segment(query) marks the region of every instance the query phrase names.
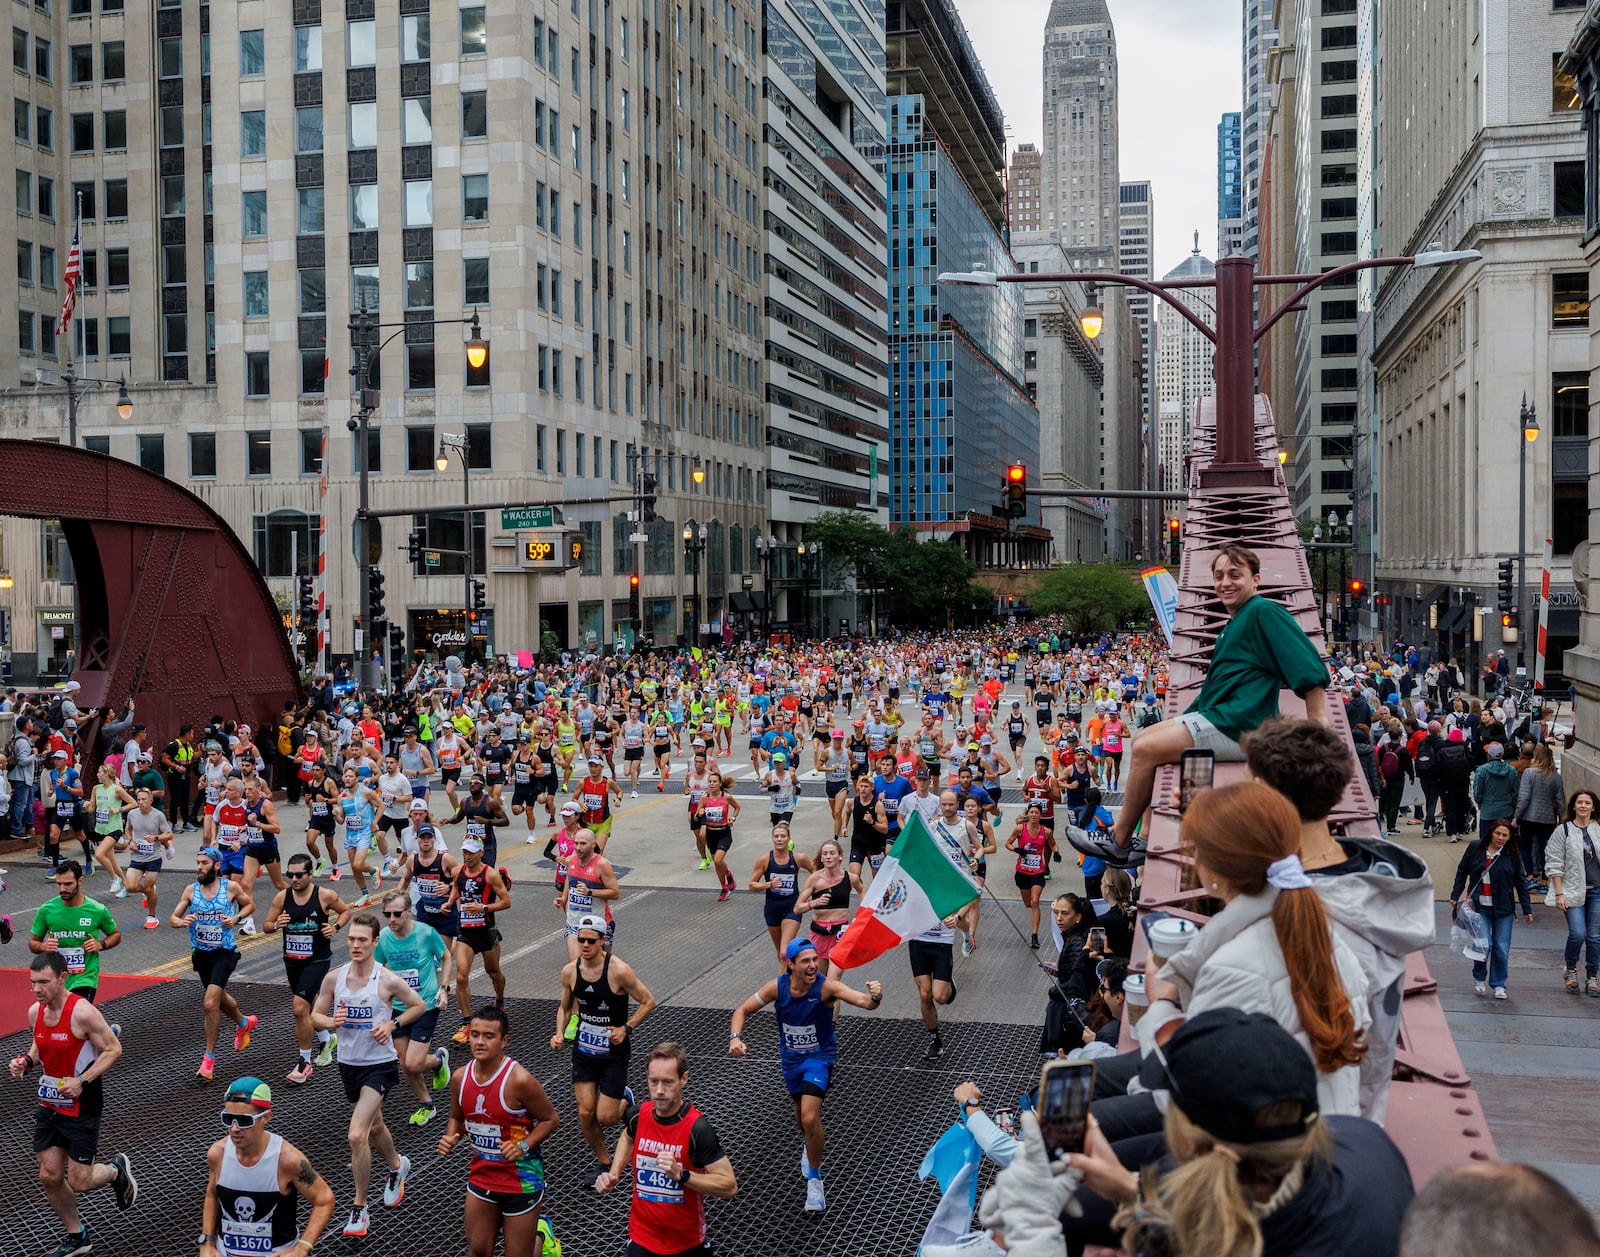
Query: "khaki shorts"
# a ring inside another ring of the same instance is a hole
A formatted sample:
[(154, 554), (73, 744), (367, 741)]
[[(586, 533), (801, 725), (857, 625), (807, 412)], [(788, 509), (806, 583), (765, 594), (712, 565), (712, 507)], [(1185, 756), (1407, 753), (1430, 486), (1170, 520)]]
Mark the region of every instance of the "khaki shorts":
[(1189, 712), (1177, 717), (1178, 722), (1188, 729), (1195, 748), (1211, 750), (1217, 762), (1244, 762), (1246, 757), (1238, 742), (1226, 736), (1204, 714)]

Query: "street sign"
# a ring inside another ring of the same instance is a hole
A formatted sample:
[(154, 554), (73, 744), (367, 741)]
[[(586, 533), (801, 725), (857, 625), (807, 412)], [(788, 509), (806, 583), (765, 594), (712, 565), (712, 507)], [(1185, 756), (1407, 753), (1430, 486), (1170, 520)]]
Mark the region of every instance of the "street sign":
[(556, 526), (554, 508), (550, 506), (536, 506), (532, 507), (506, 508), (501, 510), (501, 527), (503, 531), (512, 531), (549, 528)]
[(435, 550), (424, 551), (424, 563), (426, 567), (436, 568), (441, 566), (441, 555), (439, 551)]

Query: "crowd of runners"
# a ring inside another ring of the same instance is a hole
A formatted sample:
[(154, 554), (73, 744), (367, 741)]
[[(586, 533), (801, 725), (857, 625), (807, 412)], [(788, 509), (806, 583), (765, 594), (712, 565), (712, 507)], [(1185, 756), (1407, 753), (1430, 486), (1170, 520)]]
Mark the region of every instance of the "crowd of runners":
[[(878, 1007), (882, 986), (849, 987), (829, 957), (888, 850), (915, 814), (981, 884), (994, 860), (1009, 859), (1038, 947), (1042, 889), (1072, 848), (1056, 839), (1056, 821), (1105, 826), (1127, 739), (1158, 716), (1168, 677), (1158, 640), (1139, 636), (1074, 644), (1044, 630), (1034, 640), (990, 633), (740, 652), (564, 660), (534, 669), (424, 670), (404, 695), (336, 696), (327, 681), (271, 730), (183, 727), (157, 752), (140, 726), (97, 767), (98, 784), (86, 788), (70, 736), (48, 754), (45, 851), (56, 893), (32, 920), (33, 1043), (10, 1073), (39, 1078), (35, 1146), (46, 1194), (65, 1231), (59, 1257), (94, 1251), (76, 1197), (109, 1186), (126, 1209), (140, 1190), (126, 1154), (98, 1161), (102, 1075), (118, 1061), (122, 1042), (95, 1007), (101, 954), (122, 941), (115, 919), (89, 892), (143, 896), (146, 928), (183, 931), (201, 987), (199, 1079), (214, 1078), (221, 1035), (232, 1029), (219, 1140), (210, 1148), (200, 1255), (308, 1251), (334, 1222), (335, 1192), (303, 1153), (271, 1128), (282, 1088), (301, 1089), (335, 1063), (349, 1112), (350, 1189), (340, 1189), (345, 1237), (367, 1236), (374, 1155), (385, 1209), (401, 1208), (411, 1167), (384, 1118), (385, 1097), (404, 1083), (414, 1128), (447, 1114), (438, 1154), (469, 1144), (464, 1225), (471, 1254), (536, 1253), (553, 1232), (544, 1155), (559, 1121), (543, 1082), (510, 1056), (500, 920), (518, 894), (551, 895), (552, 885), (514, 882), (504, 859), (519, 839), (554, 865), (553, 904), (568, 937), (552, 1048), (566, 1050), (588, 1168), (559, 1175), (599, 1192), (630, 1188), (630, 1255), (708, 1252), (702, 1200), (739, 1190), (713, 1123), (684, 1096), (688, 1057), (671, 1042), (634, 1053), (657, 1000), (615, 942), (623, 892), (606, 849), (614, 842), (677, 842), (727, 902), (741, 887), (760, 900), (777, 974), (732, 1013), (728, 1052), (741, 1057), (746, 1020), (770, 1004), (778, 1017), (782, 1083), (794, 1106), (808, 1211), (825, 1209), (822, 1106), (837, 1059), (836, 1006)], [(909, 944), (930, 1061), (945, 1053), (938, 1010), (955, 998), (954, 956), (979, 947), (979, 903)], [(245, 1011), (229, 992), (242, 934), (279, 934), (288, 998)], [(279, 1084), (249, 1047), (262, 1018), (292, 1020), (297, 1051)], [(682, 826), (628, 825), (628, 805), (643, 790), (682, 798)], [(831, 832), (815, 850), (797, 850), (791, 827), (801, 799), (827, 816)], [(749, 870), (729, 867), (734, 829), (755, 825), (772, 836)], [(162, 871), (175, 857), (174, 834), (200, 831), (194, 878)], [(307, 810), (304, 833), (286, 834), (269, 782)], [(763, 820), (735, 783), (768, 800)]]

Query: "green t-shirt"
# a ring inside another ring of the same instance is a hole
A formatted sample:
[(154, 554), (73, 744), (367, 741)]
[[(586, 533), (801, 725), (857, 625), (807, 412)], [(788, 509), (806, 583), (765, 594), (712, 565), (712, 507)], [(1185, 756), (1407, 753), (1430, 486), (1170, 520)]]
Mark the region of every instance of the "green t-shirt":
[[(430, 926), (422, 923), (413, 923), (410, 933), (402, 940), (386, 927), (381, 933), (374, 950), (376, 960), (389, 968), (408, 983), (420, 996), (427, 1009), (434, 1009), (438, 1001), (437, 965), (445, 955), (445, 944), (441, 935)], [(404, 1001), (394, 1000), (393, 1005), (396, 1010), (404, 1009)]]
[(99, 982), (99, 952), (84, 952), (84, 943), (88, 938), (115, 933), (119, 927), (113, 916), (103, 904), (87, 896), (79, 906), (68, 906), (57, 896), (43, 903), (35, 914), (31, 929), (32, 938), (40, 939), (53, 934), (58, 950), (68, 967), (65, 982), (66, 989), (96, 988)]
[(130, 793), (135, 795), (139, 789), (148, 789), (152, 792), (154, 807), (161, 808), (164, 802), (165, 781), (160, 771), (151, 766), (132, 775)]
[(1258, 595), (1247, 601), (1223, 628), (1216, 641), (1205, 680), (1187, 711), (1203, 715), (1224, 735), (1235, 740), (1280, 713), (1278, 698), (1283, 687), (1299, 695), (1329, 684), (1329, 671), (1314, 644), (1283, 605)]

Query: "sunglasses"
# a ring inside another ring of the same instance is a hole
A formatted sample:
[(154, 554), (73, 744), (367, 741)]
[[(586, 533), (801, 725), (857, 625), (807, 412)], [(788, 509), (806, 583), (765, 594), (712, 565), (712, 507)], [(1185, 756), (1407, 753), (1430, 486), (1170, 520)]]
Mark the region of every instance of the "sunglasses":
[(221, 1124), (225, 1129), (237, 1126), (242, 1129), (249, 1129), (269, 1115), (265, 1112), (254, 1112), (241, 1114), (224, 1111), (220, 1114)]
[(309, 878), (311, 874), (309, 870), (291, 870), (285, 870), (285, 876), (292, 879), (305, 878)]
[(601, 937), (582, 936), (578, 936), (578, 941), (580, 945), (587, 944), (597, 944), (603, 941)]
[(401, 919), (405, 914), (405, 910), (395, 911), (389, 911), (385, 910), (382, 914), (386, 919)]

